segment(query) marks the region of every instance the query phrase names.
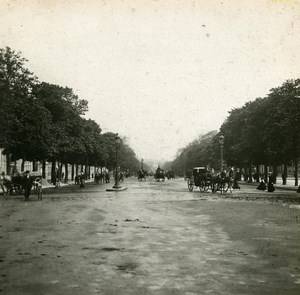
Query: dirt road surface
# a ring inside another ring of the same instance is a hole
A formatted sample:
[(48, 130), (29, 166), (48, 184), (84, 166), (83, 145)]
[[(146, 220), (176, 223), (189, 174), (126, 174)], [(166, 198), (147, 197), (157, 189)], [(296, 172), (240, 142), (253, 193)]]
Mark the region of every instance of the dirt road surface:
[(271, 193), (256, 191), (254, 187), (242, 186), (242, 191), (235, 191), (231, 194), (189, 192), (184, 180), (176, 180), (157, 182), (151, 179), (141, 182), (132, 177), (123, 183), (128, 189), (122, 192), (106, 192), (106, 188), (113, 185), (88, 184), (84, 190), (71, 186), (50, 190), (44, 194), (43, 201), (37, 201), (37, 197), (32, 195), (29, 202), (25, 202), (22, 196), (0, 196), (0, 294), (137, 294), (265, 294), (300, 294), (300, 199), (295, 192), (281, 190)]

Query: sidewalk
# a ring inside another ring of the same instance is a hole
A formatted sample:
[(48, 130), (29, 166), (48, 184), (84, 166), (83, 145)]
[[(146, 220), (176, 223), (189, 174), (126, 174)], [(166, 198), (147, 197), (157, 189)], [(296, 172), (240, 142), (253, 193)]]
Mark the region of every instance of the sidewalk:
[[(70, 181), (66, 183), (64, 182), (60, 182), (58, 186), (56, 186), (52, 184), (46, 179), (43, 178), (42, 181), (42, 185), (43, 189), (50, 188), (56, 188), (63, 187), (71, 185), (75, 185), (75, 181)], [(89, 183), (96, 181), (92, 178), (90, 179), (89, 179), (84, 182)]]
[[(281, 178), (277, 178), (277, 182), (278, 183), (274, 184), (275, 189), (290, 190), (297, 192), (298, 186), (295, 186), (295, 179), (293, 178), (288, 178), (287, 180), (287, 184), (285, 185), (282, 184), (282, 180)], [(260, 184), (256, 182), (254, 182), (250, 183), (242, 181), (241, 182), (242, 184), (246, 184), (250, 185), (257, 186)], [(299, 184), (300, 186), (300, 181)]]

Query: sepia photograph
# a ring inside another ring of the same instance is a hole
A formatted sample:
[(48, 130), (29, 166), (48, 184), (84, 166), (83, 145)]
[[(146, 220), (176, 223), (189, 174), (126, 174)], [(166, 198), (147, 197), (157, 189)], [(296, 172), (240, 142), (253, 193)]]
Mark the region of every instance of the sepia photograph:
[(200, 295), (204, 294), (223, 295), (300, 295), (300, 0), (0, 0), (0, 295)]

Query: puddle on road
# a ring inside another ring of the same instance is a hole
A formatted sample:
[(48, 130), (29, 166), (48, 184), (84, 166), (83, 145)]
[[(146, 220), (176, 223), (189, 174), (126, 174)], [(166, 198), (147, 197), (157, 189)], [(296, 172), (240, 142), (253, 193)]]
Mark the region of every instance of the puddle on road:
[(127, 272), (131, 272), (135, 270), (138, 266), (136, 263), (124, 263), (126, 264), (119, 265), (118, 264), (117, 269), (123, 271)]
[(122, 249), (111, 247), (105, 247), (100, 249), (103, 251), (108, 251), (106, 252), (117, 251), (121, 251)]

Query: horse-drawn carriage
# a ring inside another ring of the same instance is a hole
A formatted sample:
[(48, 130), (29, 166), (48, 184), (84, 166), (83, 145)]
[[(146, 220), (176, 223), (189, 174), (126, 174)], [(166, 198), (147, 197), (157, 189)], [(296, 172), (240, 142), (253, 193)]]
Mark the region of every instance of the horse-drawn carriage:
[(158, 168), (155, 173), (154, 176), (155, 180), (158, 181), (165, 181), (165, 171), (159, 168)]
[(42, 177), (40, 173), (38, 172), (31, 172), (31, 174), (29, 177), (29, 181), (25, 179), (24, 175), (20, 174), (12, 176), (6, 176), (4, 183), (7, 189), (7, 195), (12, 195), (13, 193), (17, 194), (21, 194), (25, 189), (26, 184), (27, 186), (29, 185), (33, 191), (37, 194), (39, 200), (43, 199), (42, 198)]
[(228, 192), (232, 192), (233, 186), (232, 187), (233, 182), (232, 177), (227, 175), (225, 171), (222, 172), (216, 175), (210, 170), (204, 167), (195, 167), (191, 173), (187, 177), (187, 182), (189, 191), (193, 191), (194, 187), (199, 187), (200, 191), (207, 191), (210, 189), (214, 192), (220, 191), (221, 193)]
[(146, 182), (146, 172), (142, 169), (141, 168), (138, 172), (138, 181), (141, 181), (145, 180)]
[(170, 169), (170, 170), (167, 171), (166, 174), (168, 180), (173, 179), (175, 179), (175, 172), (174, 171)]

